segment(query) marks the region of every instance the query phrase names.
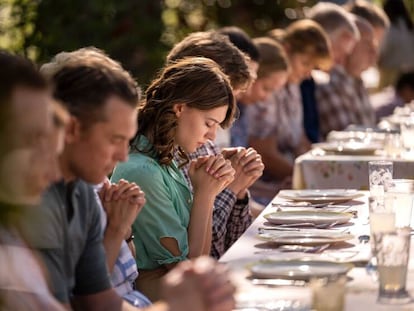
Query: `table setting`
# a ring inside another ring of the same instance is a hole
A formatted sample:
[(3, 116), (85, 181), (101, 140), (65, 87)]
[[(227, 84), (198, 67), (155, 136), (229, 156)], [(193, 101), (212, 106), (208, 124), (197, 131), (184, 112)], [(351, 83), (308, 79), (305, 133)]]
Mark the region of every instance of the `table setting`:
[[(377, 163), (370, 163), (371, 169), (364, 172), (371, 183), (371, 192), (345, 188), (325, 189), (282, 190), (258, 217), (243, 235), (219, 260), (229, 266), (233, 280), (237, 286), (237, 310), (358, 310), (362, 306), (371, 307), (375, 310), (414, 310), (414, 257), (409, 255), (414, 251), (411, 246), (411, 212), (413, 203), (414, 181), (395, 179), (378, 171)], [(374, 178), (373, 171), (380, 175)], [(388, 227), (384, 223), (384, 217), (388, 222)]]
[(313, 144), (313, 146), (311, 150), (295, 159), (292, 181), (292, 185), (293, 189), (325, 189), (336, 188), (366, 190), (368, 189), (368, 177), (366, 173), (368, 168), (368, 162), (380, 160), (392, 161), (394, 165), (394, 174), (395, 178), (401, 178), (414, 179), (414, 145), (410, 140), (414, 136), (412, 132), (404, 131), (402, 127), (402, 132), (395, 130), (388, 130), (370, 129), (354, 131), (332, 131), (328, 137), (327, 142)]

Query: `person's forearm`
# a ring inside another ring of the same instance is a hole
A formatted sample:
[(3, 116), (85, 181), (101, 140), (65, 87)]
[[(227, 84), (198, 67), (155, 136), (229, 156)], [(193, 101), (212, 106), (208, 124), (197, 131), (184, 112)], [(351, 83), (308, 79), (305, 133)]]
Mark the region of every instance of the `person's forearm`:
[(295, 152), (295, 156), (298, 156), (310, 150), (311, 148), (311, 144), (310, 142), (305, 135), (306, 134), (302, 134), (301, 141), (297, 148), (296, 148)]
[(124, 301), (122, 305), (122, 307), (121, 311), (173, 311), (173, 309), (168, 303), (164, 302), (157, 302), (147, 307), (143, 308), (137, 308), (133, 306), (125, 301)]
[(274, 177), (278, 179), (282, 179), (288, 176), (291, 176), (293, 172), (293, 166), (290, 162), (285, 159), (283, 155), (276, 150), (268, 150), (261, 153), (263, 162), (265, 166), (265, 170), (269, 173)]
[(211, 217), (208, 217), (208, 225), (209, 233), (206, 238), (204, 242), (204, 249), (203, 253), (206, 254), (210, 254), (212, 241), (212, 210), (211, 213)]
[(211, 237), (212, 233), (211, 226), (212, 210), (214, 202), (214, 198), (200, 193), (194, 193), (193, 205), (191, 211), (190, 221), (188, 231), (189, 248), (189, 252), (188, 257), (193, 258), (197, 257), (201, 255), (208, 255), (210, 251), (211, 243)]
[(105, 230), (103, 242), (106, 254), (106, 259), (109, 272), (112, 273), (114, 266), (119, 254), (121, 246), (121, 244), (124, 239), (125, 233), (122, 232), (118, 230), (113, 230), (109, 227)]

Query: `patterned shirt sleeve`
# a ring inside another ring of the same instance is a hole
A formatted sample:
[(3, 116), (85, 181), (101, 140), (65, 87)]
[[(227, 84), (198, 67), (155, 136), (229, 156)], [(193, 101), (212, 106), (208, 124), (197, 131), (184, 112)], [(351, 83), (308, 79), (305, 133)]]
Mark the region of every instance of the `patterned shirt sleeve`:
[(225, 244), (225, 250), (229, 249), (232, 245), (246, 230), (252, 222), (252, 218), (249, 207), (250, 193), (248, 193), (248, 200), (246, 204), (242, 203), (237, 203), (237, 200), (232, 210), (229, 218), (228, 225), (227, 224), (228, 230), (226, 235)]
[[(235, 242), (251, 223), (251, 218), (248, 204), (236, 204), (237, 198), (235, 194), (229, 189), (224, 189), (221, 193), (216, 196), (213, 212), (212, 244), (211, 251), (211, 256), (217, 259), (222, 256), (227, 249)], [(190, 159), (195, 159), (200, 156), (209, 155), (217, 155), (220, 151), (215, 144), (209, 141), (207, 143), (200, 147), (193, 153), (188, 155)], [(188, 175), (188, 165), (181, 168), (185, 176), (186, 180), (189, 184), (191, 189), (191, 181)]]
[(236, 204), (237, 198), (235, 194), (229, 189), (226, 189), (216, 196), (213, 212), (213, 230), (211, 256), (217, 259), (221, 257), (224, 253), (244, 232), (251, 223), (252, 220), (249, 211), (249, 204)]
[(325, 137), (331, 130), (342, 130), (354, 122), (353, 117), (353, 112), (355, 109), (355, 96), (353, 88), (350, 84), (345, 74), (338, 70), (333, 70), (330, 76), (330, 82), (326, 84), (318, 85), (316, 91), (318, 106), (320, 117), (320, 127), (322, 136)]

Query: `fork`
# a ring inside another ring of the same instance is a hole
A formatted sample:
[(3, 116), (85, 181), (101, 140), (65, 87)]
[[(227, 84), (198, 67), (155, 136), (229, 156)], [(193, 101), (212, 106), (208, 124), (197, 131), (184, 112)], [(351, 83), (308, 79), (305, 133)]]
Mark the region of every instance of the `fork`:
[(272, 206), (277, 207), (306, 207), (321, 208), (326, 207), (330, 205), (334, 205), (335, 202), (314, 203), (306, 202), (283, 202), (275, 203), (277, 202), (272, 202)]
[[(261, 233), (268, 231), (272, 231), (291, 232), (308, 232), (305, 230), (311, 230), (311, 228), (305, 228), (289, 227), (285, 227), (275, 226), (273, 227), (260, 227), (258, 228), (258, 232)], [(346, 233), (350, 233), (349, 229), (342, 229), (334, 228), (332, 232), (345, 234)], [(321, 229), (329, 231), (330, 230), (326, 230), (331, 228), (329, 228), (314, 228), (314, 230)]]
[(295, 223), (283, 224), (279, 225), (279, 227), (283, 227), (287, 228), (292, 227), (313, 227), (321, 229), (328, 229), (333, 227), (339, 223), (338, 221), (333, 221), (335, 222), (330, 223), (314, 224), (316, 223), (308, 222)]
[(314, 253), (320, 253), (324, 251), (325, 249), (329, 248), (330, 244), (328, 243), (326, 244), (318, 245), (314, 246), (296, 245), (283, 245), (278, 248), (280, 251), (285, 252), (295, 252)]

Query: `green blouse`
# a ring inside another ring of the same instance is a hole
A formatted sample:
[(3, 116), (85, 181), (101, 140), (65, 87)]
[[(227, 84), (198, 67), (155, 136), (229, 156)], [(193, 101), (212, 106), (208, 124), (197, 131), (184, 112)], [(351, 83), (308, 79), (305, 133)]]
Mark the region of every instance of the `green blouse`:
[[(189, 225), (192, 195), (181, 171), (175, 162), (170, 165), (160, 165), (152, 153), (131, 153), (127, 162), (121, 163), (117, 165), (111, 178), (112, 183), (123, 179), (134, 182), (145, 192), (146, 203), (133, 224), (134, 241), (137, 254), (137, 264), (139, 269), (154, 269), (166, 264), (182, 261), (186, 259), (189, 251), (187, 230)], [(177, 242), (181, 252), (181, 256), (175, 256), (160, 244), (160, 239), (165, 237), (173, 237)], [(137, 141), (140, 150), (151, 146), (146, 137), (140, 136)]]

